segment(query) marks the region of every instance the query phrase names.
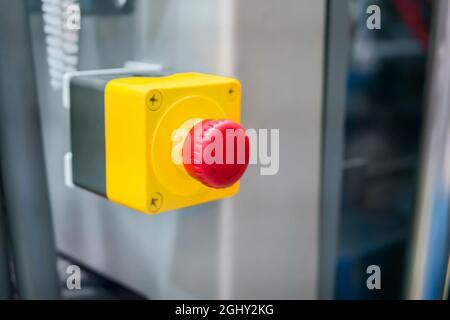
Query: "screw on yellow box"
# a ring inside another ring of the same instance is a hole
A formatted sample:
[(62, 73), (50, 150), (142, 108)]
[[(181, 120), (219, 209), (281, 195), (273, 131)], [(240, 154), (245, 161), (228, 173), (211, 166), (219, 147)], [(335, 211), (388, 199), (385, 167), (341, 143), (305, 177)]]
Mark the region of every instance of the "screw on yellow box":
[[(217, 189), (206, 186), (189, 175), (183, 165), (173, 162), (174, 143), (181, 138), (173, 134), (180, 128), (190, 129), (196, 121), (207, 119), (228, 119), (240, 124), (240, 111), (241, 89), (238, 81), (231, 78), (198, 73), (180, 73), (167, 76), (118, 78), (110, 80), (99, 80), (94, 89), (89, 89), (95, 81), (91, 79), (75, 79), (71, 85), (71, 132), (73, 160), (73, 175), (75, 184), (104, 196), (110, 200), (146, 213), (153, 214), (199, 204), (234, 195), (238, 191), (239, 182), (225, 188)], [(100, 114), (99, 109), (104, 113), (103, 124), (90, 118), (91, 113), (98, 120)], [(104, 89), (103, 103), (98, 95), (91, 92)], [(92, 103), (102, 105), (96, 108)], [(103, 128), (103, 140), (100, 136)]]

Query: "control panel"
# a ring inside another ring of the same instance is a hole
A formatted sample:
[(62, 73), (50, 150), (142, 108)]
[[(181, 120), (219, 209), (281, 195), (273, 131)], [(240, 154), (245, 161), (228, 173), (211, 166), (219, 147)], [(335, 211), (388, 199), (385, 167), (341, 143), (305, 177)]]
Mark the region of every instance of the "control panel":
[(70, 82), (70, 109), (73, 182), (78, 186), (96, 193), (112, 201), (149, 214), (155, 214), (232, 196), (238, 192), (240, 179), (249, 164), (250, 142), (245, 130), (240, 124), (241, 85), (233, 78), (197, 73), (178, 73), (170, 75), (138, 76), (130, 75), (117, 76), (93, 75), (73, 77)]

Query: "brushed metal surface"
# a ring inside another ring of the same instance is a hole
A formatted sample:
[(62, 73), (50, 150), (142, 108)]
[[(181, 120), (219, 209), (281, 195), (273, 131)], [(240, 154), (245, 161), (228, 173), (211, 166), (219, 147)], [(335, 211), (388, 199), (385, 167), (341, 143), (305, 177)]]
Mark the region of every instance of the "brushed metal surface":
[(49, 85), (41, 17), (35, 13), (31, 18), (45, 146), (45, 151), (58, 249), (88, 266), (152, 298), (299, 298), (312, 299), (318, 296), (319, 203), (321, 152), (323, 70), (325, 31), (325, 1), (310, 0), (264, 1), (251, 0), (241, 1), (218, 0), (184, 1), (179, 0), (161, 1), (137, 1), (134, 14), (119, 16), (88, 16), (82, 18), (80, 69), (120, 67), (127, 59), (161, 64), (166, 67), (236, 76), (243, 84), (242, 122), (247, 128), (280, 128), (280, 170), (276, 176), (260, 176), (258, 166), (251, 166), (243, 179), (240, 192), (235, 198), (154, 216), (147, 216), (109, 202), (95, 195), (79, 189), (69, 189), (64, 185), (63, 154), (69, 150), (69, 114), (61, 105), (60, 92), (52, 92)]

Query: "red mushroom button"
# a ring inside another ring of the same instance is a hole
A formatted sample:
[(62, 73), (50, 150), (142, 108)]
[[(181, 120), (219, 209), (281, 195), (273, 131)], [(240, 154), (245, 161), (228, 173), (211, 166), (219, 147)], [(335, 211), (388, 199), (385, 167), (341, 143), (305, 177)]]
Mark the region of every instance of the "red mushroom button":
[(247, 169), (249, 162), (249, 139), (243, 127), (232, 121), (224, 119), (222, 120), (204, 120), (196, 124), (190, 131), (184, 143), (183, 150), (183, 164), (187, 171), (191, 176), (205, 185), (212, 188), (225, 188), (230, 186), (237, 182)]

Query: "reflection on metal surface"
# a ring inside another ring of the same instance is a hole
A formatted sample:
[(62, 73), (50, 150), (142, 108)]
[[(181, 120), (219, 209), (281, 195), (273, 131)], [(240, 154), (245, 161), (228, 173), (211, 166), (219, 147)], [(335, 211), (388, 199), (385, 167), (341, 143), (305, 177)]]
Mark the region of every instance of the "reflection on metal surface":
[(449, 253), (450, 239), (450, 218), (449, 214), (450, 196), (450, 102), (450, 62), (449, 58), (450, 50), (450, 5), (448, 1), (439, 1), (436, 15), (433, 54), (431, 58), (431, 70), (428, 81), (427, 113), (420, 181), (413, 243), (410, 262), (411, 267), (408, 279), (409, 284), (407, 294), (410, 299), (441, 299), (443, 294)]
[[(347, 80), (347, 103), (346, 108), (343, 175), (340, 221), (336, 286), (335, 298), (348, 299), (398, 298), (402, 297), (403, 275), (407, 267), (405, 262), (412, 221), (419, 151), (426, 62), (426, 52), (421, 39), (416, 38), (403, 16), (411, 15), (420, 9), (420, 21), (430, 21), (430, 8), (428, 3), (411, 1), (411, 6), (397, 6), (395, 1), (379, 0), (375, 1), (349, 0), (352, 26), (348, 75)], [(365, 270), (371, 264), (380, 265), (383, 281), (383, 290), (367, 290), (364, 284), (367, 277)], [(368, 4), (380, 6), (382, 14), (382, 25), (380, 30), (369, 30), (365, 25)], [(423, 26), (428, 33), (427, 23)]]

